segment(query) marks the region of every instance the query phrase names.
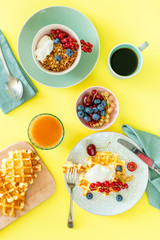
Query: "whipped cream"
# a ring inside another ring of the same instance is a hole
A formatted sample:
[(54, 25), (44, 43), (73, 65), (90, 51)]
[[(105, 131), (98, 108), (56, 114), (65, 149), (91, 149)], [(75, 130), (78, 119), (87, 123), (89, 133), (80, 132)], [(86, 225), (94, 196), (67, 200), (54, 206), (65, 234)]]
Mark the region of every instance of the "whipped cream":
[(52, 52), (53, 48), (53, 42), (49, 36), (46, 35), (42, 37), (37, 46), (37, 48), (35, 52), (35, 54), (37, 58), (37, 60), (41, 61), (42, 63), (43, 61), (47, 56), (48, 55)]
[(109, 165), (107, 166), (99, 165), (100, 164), (93, 166), (90, 170), (89, 169), (85, 175), (85, 177), (89, 182), (93, 183), (100, 182), (109, 181), (113, 180), (113, 174), (115, 174), (115, 169), (113, 165)]

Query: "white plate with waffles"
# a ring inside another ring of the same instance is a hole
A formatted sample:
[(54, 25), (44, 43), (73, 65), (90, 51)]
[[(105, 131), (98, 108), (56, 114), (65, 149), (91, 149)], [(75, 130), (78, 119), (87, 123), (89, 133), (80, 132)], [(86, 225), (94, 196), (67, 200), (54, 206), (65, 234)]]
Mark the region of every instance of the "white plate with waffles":
[[(100, 192), (93, 192), (93, 198), (89, 200), (86, 196), (83, 196), (83, 189), (78, 186), (80, 174), (78, 174), (77, 178), (76, 185), (73, 191), (73, 199), (80, 207), (89, 212), (98, 215), (109, 216), (119, 214), (124, 212), (128, 210), (134, 206), (140, 199), (144, 193), (146, 189), (148, 181), (148, 166), (140, 160), (137, 156), (121, 145), (117, 142), (118, 138), (122, 138), (137, 146), (139, 148), (136, 143), (127, 137), (121, 134), (112, 132), (100, 132), (89, 135), (76, 144), (74, 148), (71, 151), (66, 161), (70, 161), (74, 163), (79, 163), (86, 167), (88, 155), (86, 149), (89, 144), (94, 144), (98, 148), (103, 148), (103, 152), (107, 151), (113, 153), (118, 153), (118, 157), (120, 161), (124, 159), (125, 163), (124, 168), (126, 176), (129, 177), (133, 174), (133, 180), (128, 182), (128, 189), (122, 189), (119, 193), (115, 192), (111, 192), (108, 196), (106, 196)], [(131, 173), (127, 168), (127, 164), (130, 162), (135, 162), (137, 165), (137, 169)], [(123, 198), (123, 200), (119, 202), (116, 200), (116, 196), (120, 194)], [(71, 192), (66, 182), (66, 173), (65, 176), (65, 181), (68, 192)], [(108, 141), (110, 143), (107, 147)]]

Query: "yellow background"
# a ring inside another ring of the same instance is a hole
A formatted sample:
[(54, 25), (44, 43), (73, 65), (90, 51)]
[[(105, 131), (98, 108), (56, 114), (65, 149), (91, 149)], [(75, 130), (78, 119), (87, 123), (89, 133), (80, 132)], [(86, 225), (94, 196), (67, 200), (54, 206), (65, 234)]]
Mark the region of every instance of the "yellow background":
[[(116, 122), (107, 130), (122, 133), (121, 127), (123, 123), (127, 123), (136, 128), (156, 134), (160, 135), (160, 68), (160, 4), (159, 0), (146, 1), (142, 0), (47, 0), (29, 0), (25, 1), (13, 0), (0, 0), (0, 28), (4, 33), (8, 40), (16, 57), (18, 58), (17, 45), (19, 33), (25, 21), (34, 13), (42, 8), (55, 5), (64, 5), (75, 8), (85, 14), (94, 24), (98, 32), (100, 39), (100, 54), (98, 62), (92, 73), (81, 83), (73, 87), (62, 89), (54, 89), (40, 85), (39, 83), (33, 81), (39, 91), (35, 97), (18, 108), (6, 115), (0, 112), (0, 150), (13, 142), (24, 140), (28, 141), (27, 132), (27, 128), (28, 124), (33, 117), (40, 113), (46, 112), (55, 114), (63, 121), (65, 128), (65, 137), (61, 145), (55, 149), (50, 151), (37, 150), (47, 166), (55, 178), (57, 186), (55, 193), (51, 198), (0, 232), (0, 239), (6, 240), (51, 239), (58, 240), (65, 239), (69, 240), (92, 239), (131, 239), (155, 239), (159, 237), (160, 211), (150, 206), (145, 193), (139, 202), (130, 210), (120, 215), (108, 217), (97, 216), (86, 212), (74, 204), (74, 217), (75, 229), (69, 229), (66, 227), (69, 205), (69, 195), (65, 187), (63, 175), (61, 167), (64, 163), (70, 151), (79, 140), (93, 132), (82, 125), (78, 120), (75, 114), (75, 102), (79, 94), (87, 87), (97, 85), (103, 86), (114, 92), (118, 99), (120, 107), (120, 111)], [(150, 45), (143, 53), (144, 63), (140, 72), (134, 77), (124, 81), (116, 79), (109, 74), (106, 64), (109, 51), (116, 45), (123, 42), (128, 42), (138, 46), (144, 41), (148, 41)]]

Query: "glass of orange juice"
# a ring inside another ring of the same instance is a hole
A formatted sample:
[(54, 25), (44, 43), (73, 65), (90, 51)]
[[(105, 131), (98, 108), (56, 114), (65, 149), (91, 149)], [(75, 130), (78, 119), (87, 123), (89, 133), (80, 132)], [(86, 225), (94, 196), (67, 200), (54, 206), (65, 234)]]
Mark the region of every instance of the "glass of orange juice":
[(34, 117), (31, 121), (28, 128), (28, 136), (32, 144), (36, 147), (40, 149), (47, 150), (52, 149), (58, 146), (62, 141), (64, 137), (64, 127), (60, 119), (54, 115), (47, 113), (43, 113)]

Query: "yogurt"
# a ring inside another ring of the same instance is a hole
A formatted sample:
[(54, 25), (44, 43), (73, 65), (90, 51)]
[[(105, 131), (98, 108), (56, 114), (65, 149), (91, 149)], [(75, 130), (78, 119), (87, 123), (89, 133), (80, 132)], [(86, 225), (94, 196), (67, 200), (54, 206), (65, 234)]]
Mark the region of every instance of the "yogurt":
[(53, 42), (49, 36), (46, 35), (42, 37), (37, 46), (37, 48), (35, 52), (35, 54), (37, 58), (37, 60), (41, 61), (42, 63), (43, 61), (47, 56), (48, 55), (52, 52), (54, 45), (53, 47)]
[(100, 182), (109, 181), (113, 180), (113, 176), (115, 173), (115, 169), (113, 165), (109, 165), (107, 166), (99, 165), (100, 164), (93, 166), (90, 170), (89, 169), (85, 175), (85, 177), (89, 182), (93, 183)]

